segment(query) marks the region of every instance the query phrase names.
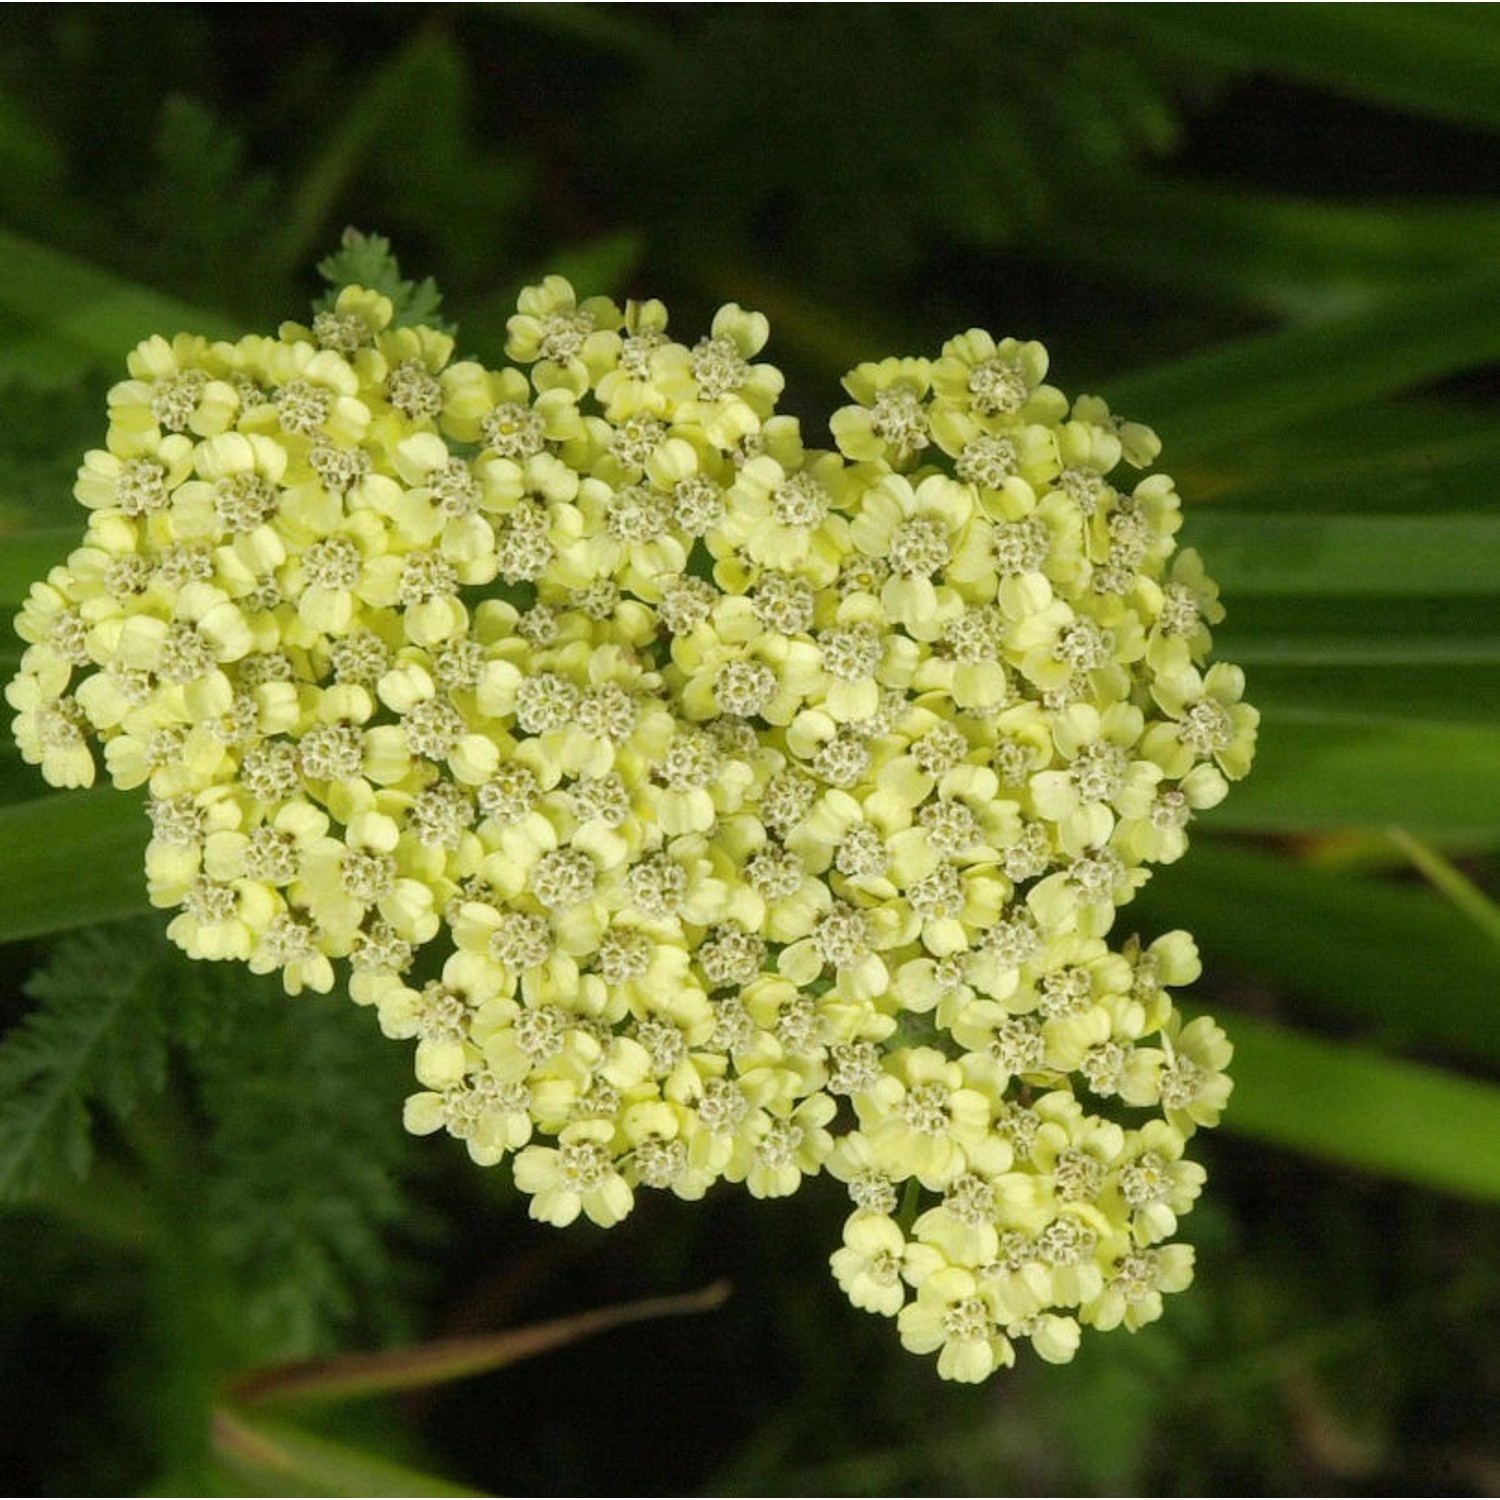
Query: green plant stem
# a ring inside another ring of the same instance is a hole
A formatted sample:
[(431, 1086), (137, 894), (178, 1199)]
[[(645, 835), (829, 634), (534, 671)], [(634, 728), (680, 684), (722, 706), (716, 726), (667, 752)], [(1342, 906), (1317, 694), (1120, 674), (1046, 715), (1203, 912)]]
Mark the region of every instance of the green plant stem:
[(172, 1494), (202, 1483), (212, 1461), (212, 1426), (215, 1397), (226, 1374), (244, 1358), (243, 1339), (235, 1335), (233, 1290), (225, 1283), (204, 1232), (202, 1202), (204, 1185), (193, 1148), (194, 1128), (169, 1090), (131, 1116), (123, 1127), (131, 1147), (144, 1172), (160, 1231), (150, 1268), (149, 1295), (152, 1340), (159, 1372), (149, 1437), (160, 1464), (162, 1492)]
[(1401, 828), (1391, 828), (1388, 836), (1431, 884), (1492, 941), (1500, 946), (1500, 907), (1439, 853)]
[(142, 1182), (116, 1163), (96, 1157), (85, 1179), (66, 1177), (52, 1178), (34, 1206), (88, 1238), (94, 1245), (107, 1246), (123, 1254), (154, 1253), (159, 1243), (161, 1226), (153, 1209), (151, 1197)]

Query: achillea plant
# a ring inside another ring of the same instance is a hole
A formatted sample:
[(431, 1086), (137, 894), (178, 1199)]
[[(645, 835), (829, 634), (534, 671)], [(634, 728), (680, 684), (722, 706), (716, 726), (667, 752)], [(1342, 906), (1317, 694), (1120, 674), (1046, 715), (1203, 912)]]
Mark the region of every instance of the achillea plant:
[(697, 1199), (721, 1178), (778, 1197), (824, 1169), (846, 1184), (854, 1207), (831, 1267), (854, 1305), (896, 1318), (902, 1341), (956, 1380), (982, 1380), (1027, 1341), (1047, 1360), (1068, 1360), (1084, 1326), (1138, 1328), (1192, 1278), (1192, 1249), (1169, 1242), (1205, 1175), (1184, 1150), (1227, 1101), (1229, 1042), (1207, 1018), (1184, 1024), (1169, 994), (1199, 974), (1188, 934), (1110, 942), (1117, 914), (1157, 865), (1183, 855), (1188, 822), (1249, 769), (1257, 722), (1236, 667), (1205, 664), (1220, 605), (1196, 555), (1174, 550), (1180, 505), (1150, 430), (1049, 386), (1043, 346), (968, 331), (931, 358), (888, 359), (851, 372), (829, 452), (806, 448), (797, 420), (779, 414), (765, 317), (729, 304), (696, 342), (676, 342), (660, 302), (613, 304), (552, 277), (523, 293), (499, 369), (455, 359), (449, 334), (399, 318), (389, 296), (349, 284), (311, 322), (229, 344), (184, 335), (142, 343), (110, 397), (106, 447), (86, 456), (75, 494), (91, 514), (81, 546), (34, 589), (17, 625), (29, 648), (8, 691), (21, 750), (55, 786), (89, 785), (102, 761), (115, 785), (150, 789), (149, 891), (186, 953), (280, 972), (289, 992), (347, 987), (390, 1037), (416, 1040), (409, 1130), (453, 1134), (482, 1165), (508, 1158), (537, 1219), (618, 1222), (643, 1188)]

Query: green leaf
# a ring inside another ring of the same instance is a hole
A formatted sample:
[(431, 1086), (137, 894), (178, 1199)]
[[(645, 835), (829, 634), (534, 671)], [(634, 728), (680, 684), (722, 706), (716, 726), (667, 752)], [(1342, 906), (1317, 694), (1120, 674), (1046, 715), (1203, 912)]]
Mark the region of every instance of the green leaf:
[(1285, 515), (1211, 509), (1193, 512), (1188, 522), (1191, 543), (1209, 559), (1211, 574), (1231, 599), (1246, 595), (1387, 596), (1500, 595), (1500, 515)]
[(1370, 402), (1500, 358), (1500, 271), (1487, 266), (1380, 303), (1364, 312), (1334, 321), (1250, 337), (1169, 364), (1103, 383), (1113, 409), (1148, 422), (1161, 433), (1171, 464), (1220, 460), (1233, 465), (1236, 446), (1249, 439), (1366, 407)]
[(1217, 652), (1247, 666), (1260, 663), (1332, 666), (1406, 665), (1413, 668), (1439, 664), (1500, 662), (1500, 619), (1490, 619), (1473, 599), (1460, 596), (1283, 596), (1253, 594), (1232, 598), (1229, 622), (1214, 631)]
[[(1378, 731), (1396, 722), (1492, 726), (1500, 721), (1500, 674), (1492, 662), (1433, 661), (1397, 668), (1388, 663), (1338, 663), (1316, 658), (1302, 662), (1255, 662), (1249, 696), (1264, 713), (1267, 737), (1278, 736), (1283, 723), (1329, 721)], [(1244, 662), (1238, 637), (1224, 651), (1229, 658)]]
[[(70, 538), (58, 551), (59, 558), (81, 542), (85, 513), (72, 494), (82, 455), (89, 447), (98, 446), (104, 434), (104, 383), (94, 371), (97, 361), (93, 355), (82, 355), (65, 390), (42, 390), (34, 384), (12, 383), (0, 390), (6, 417), (0, 428), (0, 558), (5, 553), (5, 537), (42, 528), (55, 528), (60, 540), (65, 530)], [(0, 639), (20, 647), (12, 633), (3, 629)]]
[(101, 1101), (119, 1118), (130, 1115), (143, 1093), (160, 1089), (166, 1074), (166, 1043), (158, 986), (146, 982), (155, 958), (147, 950), (123, 944), (115, 934), (90, 934), (62, 950), (26, 987), (41, 1003), (0, 1043), (0, 1202), (21, 1201), (42, 1194), (58, 1179), (84, 1176), (92, 1160), (92, 1113)]
[(64, 562), (69, 554), (81, 542), (81, 527), (48, 527), (10, 531), (0, 530), (0, 607), (20, 605), (27, 598), (32, 584), (45, 579), (50, 568)]
[(219, 1407), (212, 1416), (212, 1442), (215, 1458), (255, 1494), (284, 1494), (324, 1496), (471, 1496), (483, 1494), (429, 1473), (283, 1422)]
[(1500, 907), (1443, 856), (1402, 829), (1394, 828), (1389, 831), (1391, 838), (1436, 889), (1495, 943), (1500, 946)]
[(157, 944), (174, 976), (174, 1035), (185, 1045), (181, 1067), (202, 1121), (197, 1143), (203, 1178), (194, 1206), (198, 1221), (235, 1293), (234, 1320), (246, 1337), (235, 1364), (307, 1357), (336, 1346), (353, 1328), (360, 1340), (387, 1340), (397, 1319), (394, 1227), (412, 1221), (413, 1206), (404, 1189), (419, 1147), (401, 1124), (401, 1102), (411, 1088), (410, 1050), (383, 1037), (370, 1014), (350, 1002), (342, 986), (329, 995), (287, 996), (277, 976), (251, 976), (241, 964), (189, 961), (158, 936)]
[(335, 307), (338, 292), (345, 286), (356, 285), (381, 293), (390, 299), (394, 307), (393, 326), (421, 324), (453, 332), (439, 317), (441, 295), (431, 276), (418, 283), (402, 277), (399, 264), (388, 239), (377, 234), (368, 235), (350, 226), (344, 230), (338, 250), (318, 263), (318, 272), (330, 286), (330, 291), (314, 305), (318, 311), (330, 311)]
[(1346, 96), (1411, 111), (1421, 116), (1500, 131), (1500, 31), (1487, 8), (1418, 5), (1340, 6), (1315, 4), (1262, 6), (1180, 5), (1144, 8), (1135, 19), (1147, 33), (1187, 49), (1195, 59), (1302, 80)]
[(1251, 511), (1308, 514), (1390, 513), (1421, 514), (1477, 509), (1493, 512), (1500, 489), (1500, 434), (1489, 410), (1433, 398), (1407, 395), (1366, 405), (1358, 422), (1329, 422), (1318, 416), (1235, 445), (1233, 450), (1216, 456), (1217, 471), (1195, 473), (1188, 497)]
[(1500, 727), (1433, 723), (1391, 724), (1375, 727), (1326, 715), (1319, 719), (1263, 723), (1253, 774), (1212, 814), (1213, 826), (1269, 833), (1354, 828), (1381, 831), (1394, 821), (1427, 835), (1481, 847), (1500, 843), (1500, 799), (1496, 795), (1496, 768), (1500, 766)]
[(1199, 938), (1210, 975), (1222, 967), (1237, 969), (1314, 1007), (1320, 1015), (1377, 1024), (1394, 1040), (1452, 1049), (1464, 1054), (1500, 1063), (1500, 954), (1469, 921), (1432, 891), (1361, 874), (1322, 868), (1201, 837), (1180, 864), (1161, 870), (1119, 918), (1117, 930), (1150, 932), (1184, 926)]
[(76, 386), (99, 362), (98, 353), (56, 332), (36, 332), (27, 328), (17, 328), (8, 314), (0, 325), (0, 384), (51, 394)]
[(1500, 1203), (1500, 1088), (1445, 1071), (1388, 1057), (1361, 1047), (1319, 1039), (1239, 1015), (1227, 1025), (1236, 1053), (1230, 1069), (1236, 1085), (1223, 1125), (1233, 1132), (1325, 1160), (1469, 1197)]
[(1053, 256), (1182, 296), (1213, 296), (1296, 321), (1319, 321), (1359, 311), (1378, 301), (1500, 253), (1500, 214), (1491, 204), (1400, 200), (1352, 204), (1210, 186), (1194, 182), (1133, 177), (1115, 182), (1099, 181), (1086, 199), (1063, 196), (1030, 233)]
[(86, 792), (72, 792), (0, 808), (0, 845), (6, 852), (0, 871), (0, 943), (141, 913), (149, 908), (143, 864), (148, 829), (139, 798), (105, 786)]
[(117, 368), (134, 344), (156, 333), (169, 337), (184, 330), (210, 337), (235, 338), (240, 331), (222, 319), (0, 228), (0, 308), (46, 338), (57, 338), (96, 361)]
[[(180, 1236), (199, 1235), (233, 1293), (234, 1350), (230, 1366), (307, 1357), (332, 1347), (353, 1327), (364, 1340), (388, 1337), (394, 1322), (391, 1225), (411, 1220), (412, 1206), (402, 1189), (418, 1147), (401, 1126), (400, 1101), (410, 1086), (409, 1053), (392, 1045), (344, 995), (288, 997), (273, 977), (248, 975), (241, 965), (189, 961), (149, 922), (82, 933), (64, 940), (28, 989), (41, 1003), (0, 1043), (0, 1200), (40, 1195), (48, 1209), (90, 1225), (89, 1205), (68, 1192), (70, 1180), (90, 1166), (94, 1117), (101, 1109), (123, 1122), (133, 1162), (153, 1179), (170, 1179), (192, 1208), (157, 1196), (157, 1207)], [(134, 1114), (142, 1094), (161, 1089), (170, 1050), (178, 1116), (161, 1099), (150, 1113)]]
[(248, 1373), (232, 1384), (230, 1393), (240, 1404), (287, 1403), (306, 1405), (365, 1398), (420, 1389), (486, 1373), (620, 1326), (654, 1319), (713, 1311), (722, 1305), (730, 1293), (728, 1283), (718, 1282), (693, 1293), (640, 1300), (497, 1333), (450, 1338), (403, 1348), (342, 1355), (282, 1365)]

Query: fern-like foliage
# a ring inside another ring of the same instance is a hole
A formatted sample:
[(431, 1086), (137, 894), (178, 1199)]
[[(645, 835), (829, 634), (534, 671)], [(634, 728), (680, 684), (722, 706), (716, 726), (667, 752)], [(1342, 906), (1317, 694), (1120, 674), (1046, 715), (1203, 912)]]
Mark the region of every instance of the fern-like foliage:
[(203, 1216), (210, 1249), (236, 1289), (239, 1311), (260, 1349), (288, 1356), (327, 1347), (332, 1330), (358, 1325), (366, 1332), (389, 1333), (398, 1305), (389, 1236), (414, 1216), (402, 1179), (414, 1161), (413, 1143), (401, 1126), (401, 1100), (407, 1089), (408, 1058), (381, 1036), (371, 1017), (337, 996), (287, 998), (274, 981), (254, 981), (233, 966), (191, 965), (194, 971), (209, 969), (204, 996), (216, 1023), (186, 1062), (198, 1114), (203, 1122)]
[(381, 293), (390, 299), (395, 310), (392, 326), (423, 325), (455, 333), (455, 328), (440, 317), (441, 294), (432, 276), (416, 283), (401, 276), (399, 263), (386, 237), (349, 227), (344, 230), (339, 249), (318, 263), (317, 271), (330, 284), (330, 291), (314, 305), (317, 311), (333, 310), (339, 288), (352, 283)]
[(0, 1042), (0, 1203), (22, 1201), (39, 1195), (60, 1175), (84, 1176), (93, 1158), (93, 1119), (101, 1106), (117, 1118), (129, 1117), (145, 1094), (161, 1089), (166, 1074), (167, 1049), (162, 986), (151, 981), (162, 960), (160, 951), (108, 929), (96, 929), (61, 945), (51, 963), (28, 983), (26, 991), (41, 1003)]
[(356, 1323), (365, 1337), (396, 1328), (399, 1285), (387, 1232), (413, 1215), (401, 1178), (412, 1163), (411, 1144), (399, 1121), (408, 1060), (378, 1034), (369, 1017), (338, 997), (291, 997), (234, 966), (188, 963), (148, 922), (96, 929), (65, 939), (26, 988), (39, 1005), (0, 1041), (0, 1204), (46, 1198), (50, 1187), (89, 1172), (103, 1121), (123, 1126), (145, 1111), (155, 1132), (171, 1132), (171, 1150), (126, 1154), (123, 1164), (131, 1172), (185, 1174), (188, 1180), (146, 1185), (173, 1221), (156, 1226), (160, 1236), (190, 1237), (201, 1246), (220, 1285), (230, 1290), (246, 1353), (260, 1359), (292, 1357), (331, 1347), (338, 1333)]

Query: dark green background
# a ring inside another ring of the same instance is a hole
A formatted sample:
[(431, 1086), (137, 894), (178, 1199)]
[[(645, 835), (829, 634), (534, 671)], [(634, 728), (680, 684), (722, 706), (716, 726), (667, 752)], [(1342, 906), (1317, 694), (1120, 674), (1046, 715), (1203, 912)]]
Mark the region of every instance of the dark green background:
[(878, 1321), (848, 1308), (825, 1271), (844, 1208), (831, 1182), (767, 1205), (724, 1191), (701, 1205), (651, 1201), (614, 1232), (532, 1226), (500, 1173), (478, 1173), (450, 1143), (399, 1136), (407, 1063), (352, 1006), (309, 1007), (156, 951), (154, 916), (80, 950), (60, 932), (143, 906), (126, 816), (26, 808), (40, 781), (1, 749), (6, 1025), (36, 1007), (20, 986), (49, 964), (79, 1009), (92, 993), (139, 1072), (137, 1098), (74, 1079), (96, 1106), (96, 1174), (80, 1189), (9, 1154), (11, 1206), (0, 1217), (0, 1467), (15, 1492), (92, 1493), (230, 1483), (207, 1456), (212, 1385), (242, 1363), (522, 1322), (731, 1277), (736, 1292), (723, 1312), (626, 1329), (436, 1393), (321, 1416), (324, 1431), (495, 1493), (1494, 1493), (1500, 1490), (1500, 1088), (1500, 950), (1485, 925), (1428, 889), (1384, 831), (1396, 822), (1493, 891), (1500, 783), (1500, 426), (1500, 21), (1489, 6), (378, 6), (6, 7), (0, 29), (0, 569), (7, 607), (77, 519), (69, 487), (129, 343), (164, 319), (270, 329), (320, 290), (312, 268), (348, 223), (391, 236), (409, 275), (437, 277), (466, 351), (497, 362), (516, 289), (556, 269), (588, 291), (664, 298), (689, 336), (727, 299), (766, 310), (789, 395), (815, 439), (849, 365), (891, 353), (928, 353), (969, 325), (1046, 341), (1065, 390), (1097, 390), (1160, 431), (1190, 510), (1184, 534), (1224, 583), (1231, 616), (1219, 640), (1266, 711), (1260, 767), (1130, 913), (1128, 930), (1192, 926), (1209, 971), (1197, 994), (1240, 1042), (1237, 1092), (1189, 1235), (1199, 1244), (1199, 1283), (1142, 1334), (1087, 1338), (1073, 1367), (1026, 1366), (977, 1390), (945, 1386)]

